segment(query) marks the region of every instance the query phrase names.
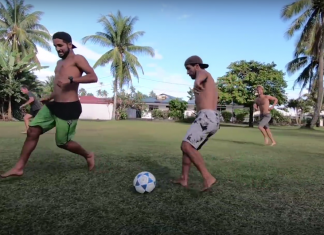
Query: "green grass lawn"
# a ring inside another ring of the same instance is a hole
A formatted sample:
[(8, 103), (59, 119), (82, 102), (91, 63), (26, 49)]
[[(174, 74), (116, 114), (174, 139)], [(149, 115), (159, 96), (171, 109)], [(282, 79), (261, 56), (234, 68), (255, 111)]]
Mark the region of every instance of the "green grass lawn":
[[(77, 234), (105, 234), (110, 235), (133, 234), (200, 234), (324, 234), (323, 226), (324, 210), (324, 131), (299, 130), (295, 128), (273, 128), (273, 133), (278, 143), (275, 147), (263, 147), (263, 139), (257, 128), (231, 127), (222, 127), (201, 151), (211, 172), (219, 181), (211, 192), (201, 193), (202, 178), (193, 166), (190, 176), (190, 190), (170, 183), (170, 179), (178, 177), (181, 171), (181, 160), (180, 143), (190, 125), (175, 123), (129, 121), (107, 122), (90, 122), (80, 121), (75, 139), (88, 149), (95, 151), (97, 158), (95, 171), (91, 173), (87, 172), (86, 164), (83, 158), (67, 152), (56, 147), (53, 131), (43, 135), (27, 166), (23, 177), (0, 180), (0, 235)], [(25, 129), (23, 123), (2, 123), (0, 125), (0, 173), (10, 169), (18, 159), (25, 136), (19, 133)], [(157, 187), (152, 193), (143, 195), (135, 192), (132, 185), (134, 176), (141, 171), (149, 171), (154, 174), (157, 180)]]

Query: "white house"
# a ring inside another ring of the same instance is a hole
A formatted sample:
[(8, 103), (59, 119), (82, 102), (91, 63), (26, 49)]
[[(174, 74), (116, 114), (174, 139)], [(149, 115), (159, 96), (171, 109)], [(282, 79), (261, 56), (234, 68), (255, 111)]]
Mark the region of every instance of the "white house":
[(80, 120), (111, 120), (112, 118), (113, 104), (113, 100), (108, 98), (97, 98), (93, 96), (80, 96), (79, 99), (81, 103), (82, 107), (82, 112), (80, 118)]
[[(142, 115), (142, 118), (152, 118), (151, 113), (152, 110), (156, 109), (165, 110), (169, 110), (169, 103), (171, 100), (178, 99), (182, 101), (183, 101), (183, 99), (172, 96), (163, 93), (158, 95), (156, 96), (158, 97), (150, 97), (143, 100), (144, 103), (148, 106), (148, 110)], [(243, 108), (244, 106), (239, 105), (235, 104), (231, 105), (222, 105), (218, 104), (217, 110), (222, 111), (227, 110), (225, 111), (231, 112), (236, 109)], [(187, 117), (192, 116), (190, 115), (196, 111), (194, 111), (195, 103), (195, 99), (193, 99), (188, 101), (187, 109), (185, 112), (185, 117)]]

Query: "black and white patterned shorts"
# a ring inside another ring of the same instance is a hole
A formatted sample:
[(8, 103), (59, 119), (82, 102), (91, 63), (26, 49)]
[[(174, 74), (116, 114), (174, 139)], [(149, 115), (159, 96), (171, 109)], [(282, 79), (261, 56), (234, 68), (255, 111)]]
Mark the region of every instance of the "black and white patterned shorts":
[(219, 130), (220, 120), (218, 112), (214, 110), (213, 110), (204, 109), (199, 111), (196, 118), (187, 132), (183, 141), (190, 143), (195, 149), (199, 150), (208, 140), (211, 136), (212, 136)]

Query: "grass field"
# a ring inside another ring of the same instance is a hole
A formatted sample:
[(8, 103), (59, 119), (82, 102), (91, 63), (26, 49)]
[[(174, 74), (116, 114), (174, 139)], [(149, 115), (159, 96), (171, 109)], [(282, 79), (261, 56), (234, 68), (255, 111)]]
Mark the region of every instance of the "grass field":
[[(156, 122), (122, 121), (114, 122), (89, 122), (81, 121), (75, 139), (97, 155), (96, 171), (88, 173), (84, 159), (55, 147), (54, 131), (43, 135), (27, 166), (23, 177), (0, 180), (0, 235), (12, 234), (16, 235), (61, 234), (105, 234), (109, 235), (134, 234), (200, 234), (323, 234), (324, 202), (324, 131), (298, 130), (294, 128), (273, 128), (273, 133), (278, 143), (276, 147), (264, 147), (260, 132), (255, 128), (224, 127), (207, 143), (202, 153), (211, 172), (219, 181), (211, 192), (201, 193), (202, 178), (193, 166), (190, 176), (190, 189), (184, 189), (179, 186), (171, 184), (170, 179), (180, 176), (181, 164), (180, 142), (188, 128), (188, 124)], [(13, 166), (18, 158), (25, 136), (19, 133), (24, 130), (23, 123), (2, 123), (0, 125), (0, 172), (4, 172)], [(141, 171), (150, 171), (157, 177), (157, 187), (152, 193), (143, 195), (135, 192), (132, 186), (133, 178)]]

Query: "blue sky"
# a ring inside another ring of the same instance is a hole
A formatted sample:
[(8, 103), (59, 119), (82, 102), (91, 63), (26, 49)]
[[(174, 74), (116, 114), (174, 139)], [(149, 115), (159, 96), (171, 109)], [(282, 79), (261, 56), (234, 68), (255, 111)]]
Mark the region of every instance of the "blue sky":
[[(95, 0), (91, 1), (52, 1), (26, 0), (26, 2), (34, 5), (34, 10), (44, 11), (41, 22), (52, 34), (58, 31), (65, 31), (71, 34), (73, 40), (78, 47), (75, 52), (84, 55), (91, 65), (108, 49), (100, 47), (89, 42), (85, 45), (81, 45), (81, 39), (85, 36), (90, 35), (103, 30), (102, 26), (97, 22), (100, 16), (121, 11), (123, 15), (139, 17), (135, 30), (142, 30), (147, 33), (138, 41), (138, 45), (152, 46), (156, 51), (156, 59), (149, 56), (137, 56), (144, 69), (144, 75), (140, 74), (139, 82), (134, 80), (133, 85), (140, 91), (147, 94), (152, 90), (158, 93), (165, 93), (185, 98), (190, 87), (193, 83), (187, 74), (183, 64), (186, 58), (192, 55), (199, 55), (205, 63), (210, 65), (209, 71), (215, 79), (225, 74), (229, 63), (240, 60), (254, 60), (267, 63), (276, 62), (277, 68), (286, 72), (285, 66), (293, 57), (295, 38), (288, 40), (284, 35), (291, 22), (285, 22), (279, 17), (283, 6), (292, 2), (287, 0), (263, 2), (253, 1), (247, 1), (241, 2), (228, 0), (215, 2), (203, 0), (198, 4), (198, 2), (174, 1), (134, 0), (108, 2)], [(90, 84), (82, 85), (87, 91), (95, 94), (98, 89), (106, 89), (112, 97), (112, 78), (109, 67), (100, 67), (95, 70), (99, 78), (99, 82), (103, 82), (103, 88), (99, 84)], [(49, 75), (54, 74), (55, 62), (58, 58), (53, 47), (51, 53), (40, 49), (39, 56), (42, 63), (50, 68), (38, 73), (40, 80)], [(298, 97), (299, 89), (292, 90), (293, 82), (298, 74), (289, 77), (286, 73), (285, 79), (288, 83), (287, 91), (289, 98)]]

